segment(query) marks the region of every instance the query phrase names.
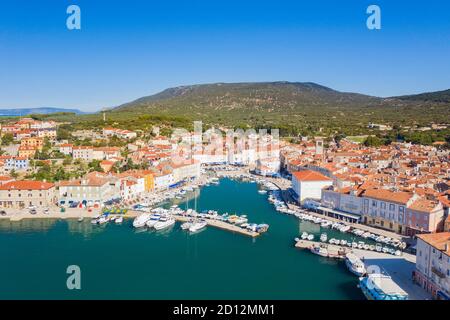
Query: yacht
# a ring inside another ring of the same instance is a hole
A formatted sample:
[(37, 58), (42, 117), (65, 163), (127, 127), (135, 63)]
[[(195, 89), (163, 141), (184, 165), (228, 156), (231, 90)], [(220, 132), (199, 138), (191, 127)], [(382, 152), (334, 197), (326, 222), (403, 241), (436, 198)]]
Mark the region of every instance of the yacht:
[(205, 221), (197, 221), (199, 222), (195, 222), (189, 227), (189, 231), (193, 233), (199, 231), (203, 229), (207, 226), (207, 222)]
[(144, 227), (146, 224), (146, 223), (150, 218), (151, 217), (149, 213), (143, 213), (134, 219), (133, 223), (133, 227), (138, 228)]
[(183, 222), (185, 223), (181, 224), (181, 228), (182, 230), (186, 230), (190, 228), (191, 227), (193, 223), (189, 221), (187, 222)]
[(352, 253), (347, 253), (346, 256), (345, 262), (347, 267), (351, 272), (360, 277), (366, 274), (366, 271), (364, 263), (354, 254)]
[(174, 219), (170, 217), (161, 217), (159, 221), (154, 224), (154, 228), (157, 230), (161, 230), (169, 227), (175, 224), (175, 219)]
[(154, 227), (155, 224), (161, 219), (161, 215), (159, 214), (152, 214), (150, 217), (150, 219), (146, 221), (146, 223), (147, 227), (151, 228)]

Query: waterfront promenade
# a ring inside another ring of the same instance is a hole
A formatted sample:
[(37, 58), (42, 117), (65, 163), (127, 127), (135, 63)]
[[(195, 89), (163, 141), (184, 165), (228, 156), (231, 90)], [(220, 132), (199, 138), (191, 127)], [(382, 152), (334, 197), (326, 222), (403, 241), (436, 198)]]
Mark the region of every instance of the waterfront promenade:
[(101, 209), (92, 209), (90, 213), (87, 209), (75, 208), (66, 208), (65, 212), (61, 212), (60, 208), (56, 207), (48, 207), (48, 213), (44, 213), (42, 208), (38, 208), (36, 214), (32, 214), (26, 209), (8, 209), (7, 214), (3, 216), (0, 216), (0, 219), (7, 219), (11, 221), (20, 221), (24, 219), (77, 219), (81, 217), (86, 218), (91, 218), (97, 215), (101, 214)]
[[(337, 256), (339, 252), (352, 252), (364, 262), (366, 268), (369, 272), (384, 273), (388, 274), (405, 292), (407, 292), (410, 300), (427, 300), (433, 297), (421, 287), (412, 281), (412, 273), (415, 269), (416, 260), (416, 256), (408, 253), (403, 252), (401, 256), (396, 256), (385, 253), (360, 249), (350, 248), (334, 245), (326, 244), (327, 249), (332, 256)], [(296, 242), (295, 247), (301, 249), (309, 249), (314, 246), (324, 245), (323, 243), (313, 241), (301, 240)]]

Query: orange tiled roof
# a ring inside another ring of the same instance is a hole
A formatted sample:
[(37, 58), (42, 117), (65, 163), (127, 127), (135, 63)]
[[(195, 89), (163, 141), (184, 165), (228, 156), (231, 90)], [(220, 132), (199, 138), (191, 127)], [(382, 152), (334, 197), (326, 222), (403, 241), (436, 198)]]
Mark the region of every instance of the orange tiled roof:
[(323, 174), (314, 171), (308, 170), (303, 171), (293, 172), (292, 175), (299, 181), (332, 181), (332, 179), (323, 175)]
[(55, 186), (53, 185), (55, 184), (45, 182), (37, 181), (24, 180), (20, 181), (13, 181), (0, 186), (0, 190), (47, 190)]
[(422, 234), (416, 236), (421, 239), (425, 242), (429, 244), (439, 250), (448, 254), (450, 253), (450, 232), (441, 232), (443, 233)]

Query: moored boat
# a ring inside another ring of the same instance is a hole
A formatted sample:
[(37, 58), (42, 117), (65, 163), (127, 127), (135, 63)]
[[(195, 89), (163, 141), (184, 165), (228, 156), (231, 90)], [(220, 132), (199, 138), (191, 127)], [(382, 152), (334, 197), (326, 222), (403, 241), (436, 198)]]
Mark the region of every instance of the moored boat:
[(159, 221), (154, 224), (154, 228), (157, 230), (161, 230), (169, 227), (175, 224), (175, 219), (174, 219), (170, 217), (161, 217)]
[(133, 223), (133, 227), (138, 228), (140, 228), (146, 226), (146, 222), (150, 219), (151, 215), (148, 213), (143, 213), (134, 219)]
[(351, 253), (347, 253), (345, 259), (346, 257), (345, 262), (347, 267), (351, 272), (360, 277), (366, 274), (366, 269), (364, 264), (355, 254)]
[(372, 273), (374, 274), (369, 274), (365, 277), (361, 277), (359, 282), (359, 286), (364, 294), (368, 300), (408, 300), (408, 294), (394, 282), (390, 276), (384, 274), (376, 273)]

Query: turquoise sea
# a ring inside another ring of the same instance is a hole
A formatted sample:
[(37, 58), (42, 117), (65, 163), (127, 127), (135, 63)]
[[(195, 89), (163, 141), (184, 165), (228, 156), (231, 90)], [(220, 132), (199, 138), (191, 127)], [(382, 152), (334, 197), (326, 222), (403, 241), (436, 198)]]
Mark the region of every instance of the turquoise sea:
[[(293, 239), (303, 231), (312, 232), (320, 236), (321, 228), (308, 222), (299, 222), (297, 218), (277, 213), (267, 199), (267, 195), (258, 194), (258, 184), (222, 179), (219, 185), (204, 187), (197, 198), (197, 210), (214, 209), (220, 212), (247, 214), (250, 222), (270, 224), (269, 232), (255, 239), (210, 227), (194, 236), (181, 230), (178, 222), (172, 229), (160, 232), (152, 231), (137, 231), (132, 228), (130, 219), (121, 225), (92, 226), (88, 220), (83, 222), (39, 219), (16, 222), (0, 221), (0, 299), (364, 299), (363, 295), (357, 287), (357, 278), (348, 271), (343, 262), (329, 260), (295, 248)], [(68, 290), (66, 286), (67, 277), (66, 270), (69, 265), (78, 265), (81, 269), (81, 290)], [(194, 207), (194, 201), (190, 199), (189, 204), (183, 203), (181, 208)], [(343, 237), (338, 233), (327, 230), (330, 236)]]

